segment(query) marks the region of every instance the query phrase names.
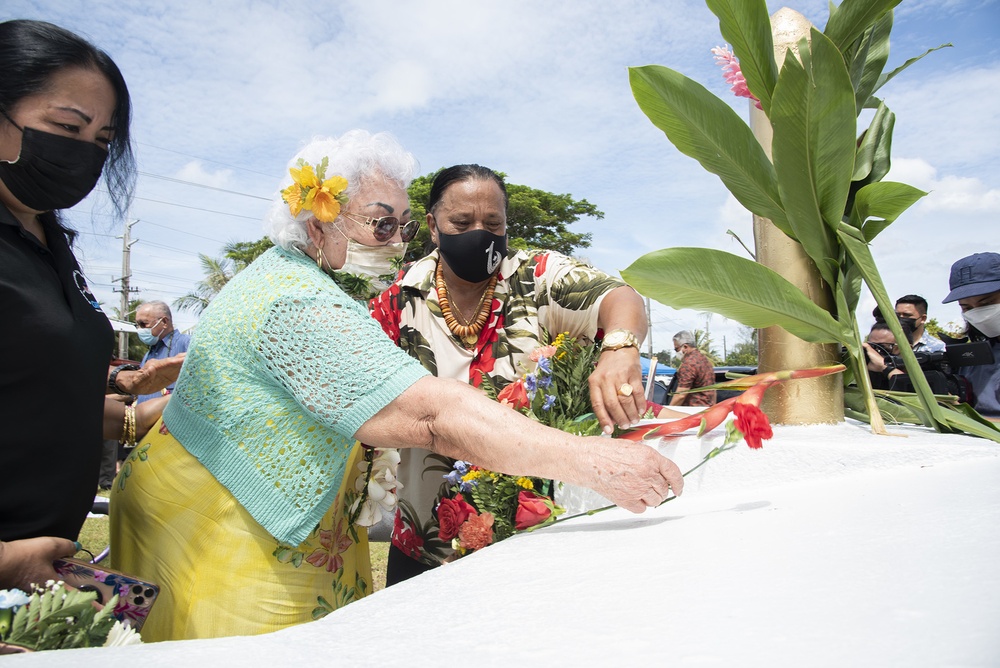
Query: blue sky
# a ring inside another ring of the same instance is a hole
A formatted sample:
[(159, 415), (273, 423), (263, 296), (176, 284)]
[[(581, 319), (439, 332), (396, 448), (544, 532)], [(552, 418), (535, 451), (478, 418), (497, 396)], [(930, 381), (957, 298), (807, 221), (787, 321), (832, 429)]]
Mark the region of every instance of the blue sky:
[[(715, 177), (678, 152), (637, 108), (628, 85), (626, 67), (658, 63), (679, 70), (725, 98), (746, 118), (746, 101), (730, 98), (709, 49), (722, 43), (716, 20), (701, 1), (551, 1), (369, 0), (305, 3), (254, 0), (173, 1), (169, 3), (5, 0), (0, 18), (42, 18), (83, 34), (110, 53), (122, 69), (133, 96), (140, 177), (134, 207), (133, 283), (142, 299), (173, 300), (192, 289), (202, 274), (196, 254), (218, 255), (224, 242), (261, 238), (261, 218), (292, 154), (314, 135), (336, 135), (354, 127), (391, 131), (419, 159), (422, 174), (456, 163), (477, 162), (507, 173), (509, 181), (587, 199), (606, 213), (603, 220), (583, 220), (577, 228), (593, 233), (593, 245), (579, 254), (613, 275), (646, 252), (670, 246), (703, 246), (743, 253), (725, 232), (729, 228), (750, 242), (752, 221)], [(946, 41), (955, 46), (930, 55), (879, 91), (896, 115), (891, 178), (932, 192), (876, 239), (874, 251), (890, 294), (922, 293), (940, 322), (960, 321), (957, 305), (941, 306), (952, 261), (980, 250), (1000, 251), (1000, 182), (995, 155), (1000, 147), (1000, 0), (905, 0), (896, 12), (889, 68)], [(121, 241), (99, 193), (74, 209), (70, 221), (83, 233), (78, 254), (98, 297), (108, 305), (119, 304), (110, 282), (121, 275)], [(653, 304), (653, 349), (667, 348), (677, 329), (704, 327), (707, 316)], [(716, 316), (709, 323), (718, 348), (736, 343), (739, 325)], [(821, 28), (828, 18), (826, 0), (787, 2)], [(174, 318), (184, 328), (196, 323), (193, 315), (178, 312)], [(874, 302), (868, 297), (859, 310), (869, 313)], [(767, 3), (772, 12), (787, 3)]]

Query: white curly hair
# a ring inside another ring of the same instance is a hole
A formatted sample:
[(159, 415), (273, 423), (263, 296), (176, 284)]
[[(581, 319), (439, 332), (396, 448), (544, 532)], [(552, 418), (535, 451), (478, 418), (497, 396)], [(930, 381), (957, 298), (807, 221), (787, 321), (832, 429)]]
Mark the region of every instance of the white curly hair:
[[(303, 147), (289, 162), (288, 168), (297, 167), (300, 159), (314, 166), (319, 164), (325, 156), (329, 161), (325, 174), (327, 178), (337, 174), (347, 179), (348, 185), (345, 193), (349, 198), (355, 196), (364, 182), (377, 177), (396, 184), (405, 189), (409, 186), (419, 165), (412, 154), (404, 150), (395, 137), (385, 131), (373, 135), (367, 131), (355, 129), (348, 132), (339, 137), (316, 137)], [(306, 249), (310, 244), (306, 229), (306, 223), (312, 216), (312, 212), (303, 210), (295, 218), (291, 215), (288, 204), (283, 201), (280, 191), (293, 182), (287, 171), (264, 219), (264, 231), (274, 244), (289, 250), (293, 248)]]

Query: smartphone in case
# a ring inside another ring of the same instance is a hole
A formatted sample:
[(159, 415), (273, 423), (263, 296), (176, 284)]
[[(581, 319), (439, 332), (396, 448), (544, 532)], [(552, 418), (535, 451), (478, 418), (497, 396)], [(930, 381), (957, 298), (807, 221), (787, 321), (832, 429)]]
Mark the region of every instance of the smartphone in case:
[(100, 564), (94, 564), (70, 558), (55, 560), (52, 565), (65, 583), (82, 591), (92, 591), (97, 593), (97, 603), (104, 604), (116, 594), (120, 597), (113, 612), (114, 617), (136, 630), (140, 630), (159, 592), (160, 586), (108, 568), (102, 568)]

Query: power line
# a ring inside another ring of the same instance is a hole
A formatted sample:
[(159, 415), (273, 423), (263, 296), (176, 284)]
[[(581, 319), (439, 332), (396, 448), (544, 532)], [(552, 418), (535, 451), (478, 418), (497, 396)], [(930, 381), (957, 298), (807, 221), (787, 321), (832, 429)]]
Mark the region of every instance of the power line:
[(185, 156), (193, 159), (220, 165), (234, 169), (269, 177), (270, 178), (275, 178), (273, 174), (269, 174), (255, 171), (250, 169), (196, 156), (173, 149), (158, 146), (142, 142), (136, 142), (137, 144)]
[(226, 193), (267, 201), (271, 201), (271, 198), (254, 195), (208, 185), (160, 175), (139, 171), (138, 174), (144, 176), (167, 181)]
[[(200, 207), (178, 204), (170, 202), (136, 196), (132, 199), (145, 201), (194, 210), (215, 214), (243, 218), (250, 220), (260, 221), (260, 217), (246, 216), (229, 212), (218, 211), (205, 209)], [(100, 192), (107, 195), (106, 191), (95, 188), (95, 192)]]

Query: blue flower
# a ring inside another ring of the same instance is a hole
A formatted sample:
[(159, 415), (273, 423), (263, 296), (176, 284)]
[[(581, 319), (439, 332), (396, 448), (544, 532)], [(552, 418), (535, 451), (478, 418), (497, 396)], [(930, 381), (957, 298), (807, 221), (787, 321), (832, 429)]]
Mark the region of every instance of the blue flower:
[(545, 401), (542, 407), (543, 411), (549, 411), (554, 404), (556, 400), (556, 396), (551, 394), (546, 396)]
[(549, 376), (544, 376), (538, 379), (538, 388), (548, 388), (552, 383), (552, 378)]
[(478, 483), (478, 481), (470, 481), (472, 482), (465, 481), (460, 484), (460, 492), (469, 493)]
[(459, 470), (454, 470), (449, 473), (443, 476), (447, 480), (449, 485), (456, 485), (460, 483), (463, 474)]
[(26, 593), (19, 589), (14, 588), (9, 590), (0, 590), (0, 609), (15, 608), (26, 604), (30, 601), (30, 597)]
[(530, 373), (525, 376), (525, 385), (526, 389), (529, 393), (533, 393), (537, 391), (538, 385), (538, 379), (536, 375), (532, 373)]
[(545, 357), (540, 357), (537, 364), (538, 369), (547, 374), (551, 374), (552, 370), (551, 363), (550, 359)]
[(469, 472), (470, 467), (470, 463), (466, 461), (458, 460), (457, 460), (452, 467), (462, 475), (464, 475)]

